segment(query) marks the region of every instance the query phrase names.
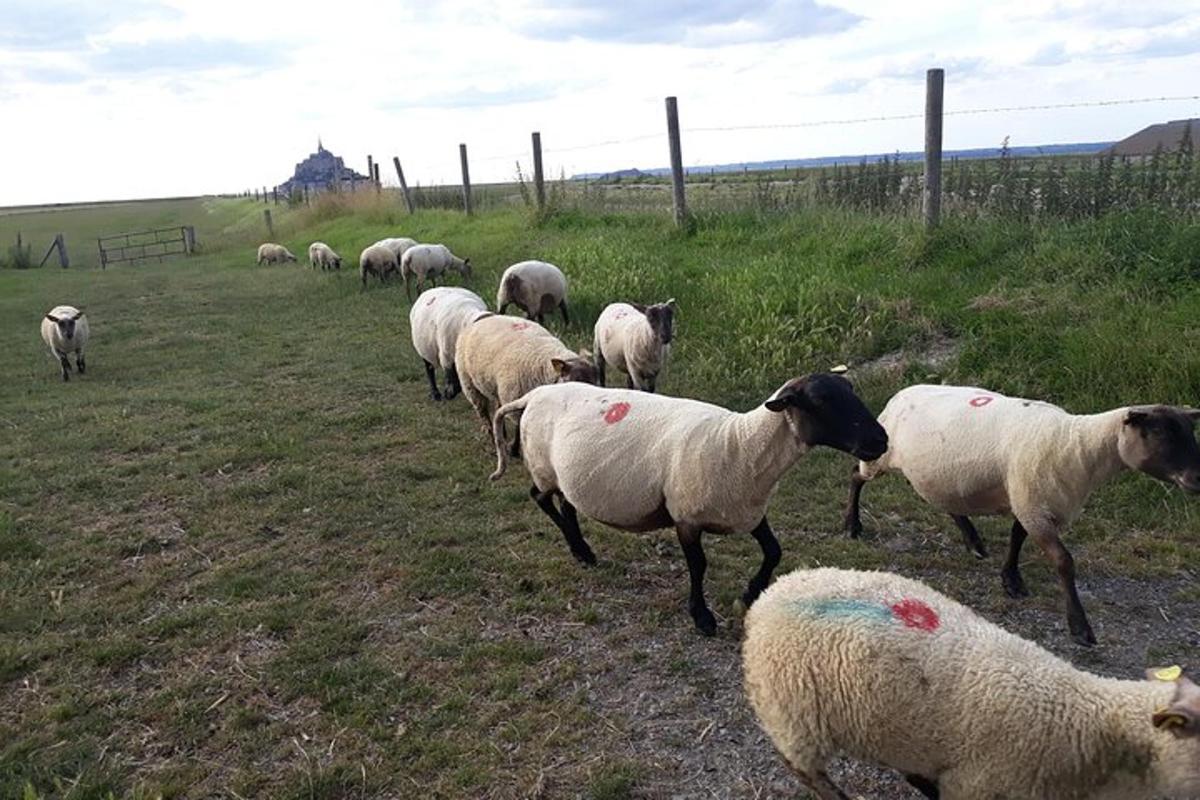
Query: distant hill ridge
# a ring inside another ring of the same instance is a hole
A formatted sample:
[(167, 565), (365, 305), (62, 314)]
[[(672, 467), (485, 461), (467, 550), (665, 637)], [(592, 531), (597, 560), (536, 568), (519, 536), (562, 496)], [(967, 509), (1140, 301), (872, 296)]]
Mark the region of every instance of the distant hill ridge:
[[(925, 157), (923, 151), (903, 151), (899, 152), (789, 159), (748, 162), (738, 162), (687, 167), (684, 172), (691, 174), (712, 172), (763, 171), (797, 167), (806, 168), (839, 165), (855, 165), (863, 161), (874, 162), (885, 158), (896, 158), (903, 162), (920, 161)], [(1114, 142), (1076, 143), (1010, 147), (1008, 151), (1011, 157), (1024, 157), (1097, 154), (1112, 146)], [(602, 173), (598, 172), (574, 174), (571, 179), (611, 179), (669, 175), (671, 170), (667, 167), (641, 169), (635, 168)], [(1000, 157), (1002, 148), (996, 147), (948, 150), (943, 152), (943, 159), (983, 159)]]

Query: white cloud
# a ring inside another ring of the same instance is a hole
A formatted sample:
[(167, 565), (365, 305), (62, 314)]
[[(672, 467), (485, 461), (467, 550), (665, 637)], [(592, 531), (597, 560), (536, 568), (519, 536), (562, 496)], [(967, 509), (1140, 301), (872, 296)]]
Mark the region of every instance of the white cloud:
[[(340, 0), (336, 3), (228, 0), (53, 0), (7, 0), (0, 8), (0, 102), (11, 158), (0, 191), (1, 204), (226, 191), (282, 182), (322, 135), (327, 146), (363, 172), (368, 152), (387, 164), (398, 154), (412, 183), (452, 182), (458, 179), (457, 144), (469, 143), (475, 181), (504, 180), (513, 176), (513, 156), (527, 152), (530, 130), (541, 130), (551, 174), (666, 164), (663, 97), (677, 94), (684, 128), (757, 125), (921, 113), (926, 67), (947, 68), (947, 109), (1019, 105), (1194, 93), (1191, 76), (1200, 65), (1200, 18), (1194, 3), (1143, 1), (1134, 15), (1123, 2), (977, 4), (944, 0), (678, 0), (632, 7), (589, 0), (459, 0), (429, 4)], [(685, 134), (684, 155), (687, 165), (920, 148), (921, 121), (911, 120), (840, 126)], [(946, 146), (1041, 143), (1118, 138), (1152, 121), (1200, 114), (1196, 102), (1036, 113), (965, 116), (947, 119)], [(614, 140), (620, 143), (580, 150), (576, 146)]]

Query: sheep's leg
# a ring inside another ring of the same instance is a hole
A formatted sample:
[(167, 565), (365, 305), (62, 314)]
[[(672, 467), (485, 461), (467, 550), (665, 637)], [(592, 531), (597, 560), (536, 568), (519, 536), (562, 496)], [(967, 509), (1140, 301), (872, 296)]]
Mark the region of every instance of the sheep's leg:
[(960, 515), (950, 515), (963, 536), (964, 542), (968, 549), (972, 551), (977, 558), (982, 559), (987, 557), (987, 551), (975, 527), (969, 517)]
[(703, 581), (707, 563), (701, 542), (702, 529), (677, 522), (677, 535), (688, 565), (690, 580), (689, 611), (697, 628), (706, 636), (713, 636), (716, 631), (716, 620), (705, 602), (703, 588)]
[(445, 373), (447, 385), (447, 390), (444, 395), (444, 400), (449, 400), (454, 398), (463, 390), (458, 376), (456, 367), (452, 365), (445, 369)]
[(83, 351), (77, 351), (76, 356), (76, 368), (79, 374), (84, 374), (86, 365)]
[(411, 285), (411, 274), (405, 274), (403, 278), (405, 287), (406, 296), (410, 303), (412, 302)]
[(627, 388), (632, 390), (638, 388), (633, 378), (632, 373), (628, 373), (627, 376)]
[(1026, 597), (1030, 594), (1020, 572), (1019, 561), (1019, 556), (1027, 534), (1019, 520), (1014, 519), (1010, 539), (1009, 553), (1002, 568), (1001, 576), (1007, 594), (1012, 598)]
[(514, 437), (510, 449), (510, 458), (518, 458), (521, 456), (520, 439), (520, 418), (518, 415), (517, 418), (514, 422)]
[(423, 360), (426, 374), (430, 387), (430, 396), (433, 401), (440, 401), (443, 399), (437, 385), (435, 371), (433, 366), (430, 362)]
[(60, 364), (62, 377), (63, 381), (69, 382), (70, 365), (66, 353), (55, 350), (54, 353), (58, 357)]
[(940, 794), (937, 782), (916, 774), (905, 774), (906, 781), (930, 800), (939, 800)]
[(605, 371), (606, 365), (602, 352), (597, 341), (594, 345), (594, 349), (598, 378), (598, 384), (601, 388), (606, 386), (606, 375)]
[(860, 498), (863, 486), (869, 481), (861, 473), (857, 464), (852, 471), (849, 497), (844, 517), (843, 528), (851, 538), (858, 538), (862, 532), (862, 527), (860, 515)]
[(761, 547), (763, 554), (763, 561), (758, 571), (750, 581), (745, 592), (742, 597), (743, 604), (748, 609), (770, 582), (774, 570), (777, 566), (781, 557), (781, 546), (773, 533), (765, 516), (758, 525), (750, 532)]
[(793, 766), (792, 768), (801, 782), (821, 800), (849, 800), (849, 797), (834, 784), (823, 771), (815, 770), (811, 773), (803, 771)]
[(649, 393), (655, 393), (656, 389), (656, 374), (648, 377), (643, 381), (644, 385), (643, 389)]
[(562, 315), (565, 324), (569, 325), (569, 319), (567, 306), (565, 300), (559, 302), (559, 309)]
[(1044, 553), (1054, 562), (1065, 597), (1068, 625), (1072, 638), (1080, 645), (1091, 646), (1096, 644), (1096, 639), (1078, 595), (1075, 579), (1076, 575), (1073, 557), (1061, 542), (1057, 530), (1051, 525), (1034, 525), (1031, 532)]
[(529, 493), (537, 504), (552, 520), (563, 534), (572, 553), (578, 560), (586, 565), (594, 565), (598, 562), (593, 551), (582, 536), (575, 509), (565, 497), (561, 497), (561, 511), (555, 508), (553, 501), (556, 490), (542, 492), (534, 485)]

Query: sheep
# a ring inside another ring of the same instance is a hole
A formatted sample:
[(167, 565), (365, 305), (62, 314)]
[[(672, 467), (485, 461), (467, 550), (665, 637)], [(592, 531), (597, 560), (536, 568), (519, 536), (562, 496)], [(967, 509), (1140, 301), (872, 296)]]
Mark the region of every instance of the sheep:
[(385, 283), (388, 275), (398, 272), (397, 256), (389, 247), (378, 243), (369, 246), (360, 253), (360, 275), (362, 287), (366, 288), (368, 275), (374, 275), (379, 278), (381, 283)]
[(257, 255), (257, 265), (277, 263), (281, 263), (287, 261), (296, 262), (297, 258), (285, 247), (281, 245), (273, 243), (264, 243), (258, 248)]
[(509, 304), (514, 304), (524, 311), (529, 319), (535, 319), (541, 325), (544, 321), (544, 315), (553, 311), (555, 307), (559, 308), (565, 324), (569, 324), (568, 310), (566, 301), (567, 281), (561, 270), (555, 265), (542, 261), (531, 260), (517, 263), (507, 268), (501, 278), (496, 304), (498, 313), (503, 313)]
[(449, 269), (455, 269), (465, 277), (470, 277), (471, 273), (470, 259), (462, 259), (454, 255), (446, 246), (439, 244), (417, 244), (405, 249), (400, 261), (400, 273), (405, 282), (406, 294), (411, 302), (411, 279), (416, 277), (418, 294), (423, 290), (424, 282), (427, 278), (432, 282)]
[(654, 392), (658, 375), (665, 365), (673, 337), (673, 317), (675, 309), (675, 299), (649, 306), (633, 303), (612, 303), (603, 310), (594, 328), (594, 350), (596, 354), (600, 385), (605, 386), (605, 362), (611, 363), (619, 370), (627, 374), (628, 387)]
[(445, 371), (447, 386), (444, 399), (450, 400), (462, 390), (455, 364), (456, 344), (461, 330), (482, 314), (487, 313), (486, 303), (479, 296), (467, 289), (456, 287), (436, 287), (423, 292), (412, 306), (410, 312), (411, 340), (414, 348), (423, 361), (430, 387), (431, 398), (437, 402), (444, 398), (438, 388), (434, 370), (438, 365)]
[(879, 461), (866, 460), (853, 471), (844, 527), (853, 538), (861, 533), (859, 502), (864, 483), (889, 471), (900, 471), (923, 499), (951, 516), (976, 557), (987, 557), (970, 515), (1013, 515), (1009, 552), (1001, 573), (1004, 588), (1012, 598), (1029, 595), (1017, 563), (1026, 536), (1030, 534), (1056, 566), (1064, 594), (1070, 634), (1077, 643), (1090, 647), (1096, 640), (1076, 591), (1074, 560), (1059, 538), (1079, 514), (1089, 494), (1124, 468), (1136, 469), (1193, 493), (1200, 492), (1200, 452), (1192, 428), (1200, 410), (1160, 405), (1129, 406), (1094, 415), (1073, 415), (1052, 404), (1010, 397), (975, 387), (919, 385), (900, 390), (888, 403), (879, 418), (893, 444)]
[(376, 244), (383, 245), (395, 253), (398, 264), (406, 250), (416, 245), (416, 241), (410, 238), (404, 237), (395, 237), (379, 240)]
[(762, 565), (748, 584), (741, 601), (748, 608), (767, 585), (782, 553), (766, 517), (766, 508), (780, 478), (809, 449), (820, 444), (872, 461), (887, 449), (887, 436), (845, 378), (825, 372), (790, 379), (758, 408), (742, 414), (695, 400), (573, 384), (541, 387), (497, 409), (493, 423), (498, 463), (491, 480), (500, 479), (507, 466), (501, 428), (505, 416), (521, 411), (520, 445), (532, 481), (531, 496), (562, 532), (575, 558), (589, 566), (597, 560), (581, 533), (575, 510), (612, 527), (637, 533), (674, 526), (690, 573), (689, 611), (699, 632), (712, 636), (716, 630), (715, 617), (704, 602), (703, 581), (707, 563), (701, 542), (702, 533), (751, 533), (763, 551)]
[[(596, 383), (596, 370), (590, 353), (584, 348), (577, 355), (546, 329), (534, 322), (510, 316), (490, 315), (475, 320), (460, 331), (455, 354), (456, 371), (463, 390), (490, 435), (493, 430), (492, 412), (498, 407), (517, 399), (535, 387), (558, 382)], [(520, 424), (512, 448), (513, 456), (519, 452)]]
[(314, 242), (309, 247), (308, 252), (310, 263), (310, 267), (315, 268), (319, 265), (322, 271), (335, 269), (340, 270), (342, 265), (342, 258), (326, 244), (322, 242)]
[(1146, 670), (1150, 680), (1116, 680), (1081, 671), (1037, 645), (1008, 632), (921, 583), (892, 574), (823, 568), (793, 572), (779, 579), (746, 614), (742, 653), (746, 694), (766, 734), (803, 783), (822, 800), (844, 800), (848, 797), (826, 775), (826, 763), (838, 754), (898, 769), (925, 797), (955, 800), (1038, 798), (1131, 800), (1161, 796), (1197, 797), (1200, 790), (1200, 688), (1176, 668)]
[(89, 323), (83, 311), (67, 304), (55, 307), (45, 314), (41, 322), (41, 335), (44, 342), (50, 349), (52, 354), (60, 363), (63, 381), (69, 381), (70, 366), (67, 355), (75, 352), (76, 368), (80, 375), (84, 374), (86, 368), (84, 350), (89, 338)]

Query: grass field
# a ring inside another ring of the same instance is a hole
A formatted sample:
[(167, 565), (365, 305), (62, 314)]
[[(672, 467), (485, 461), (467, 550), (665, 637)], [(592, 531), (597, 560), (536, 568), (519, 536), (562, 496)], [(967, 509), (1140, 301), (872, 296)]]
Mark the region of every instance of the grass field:
[[(672, 533), (631, 535), (583, 523), (601, 564), (584, 571), (528, 496), (522, 468), (489, 485), (493, 454), (464, 400), (432, 405), (407, 333), (408, 305), (398, 284), (361, 291), (353, 269), (326, 275), (301, 266), (253, 267), (259, 208), (244, 201), (202, 201), (217, 233), (203, 255), (159, 265), (0, 272), (0, 588), (0, 796), (108, 797), (770, 797), (799, 791), (757, 729), (741, 695), (735, 601), (760, 556), (750, 537), (708, 537), (708, 597), (722, 624), (716, 639), (698, 637), (686, 612), (686, 568)], [(1196, 402), (1200, 393), (1200, 227), (1148, 212), (1065, 226), (952, 221), (930, 238), (909, 222), (829, 212), (773, 217), (723, 215), (700, 218), (692, 236), (677, 234), (663, 217), (563, 214), (536, 226), (517, 210), (476, 216), (427, 211), (411, 218), (381, 200), (347, 215), (323, 206), (285, 216), (279, 238), (298, 255), (320, 238), (354, 262), (361, 246), (389, 234), (448, 243), (477, 267), (470, 285), (490, 301), (503, 266), (533, 256), (560, 263), (572, 278), (573, 325), (559, 331), (570, 346), (590, 342), (590, 325), (607, 301), (678, 299), (677, 341), (661, 390), (750, 409), (791, 376), (845, 362), (872, 409), (903, 384), (929, 379), (981, 384), (1090, 411), (1133, 402)], [(1027, 601), (1007, 600), (997, 578), (1006, 525), (984, 519), (979, 528), (995, 552), (982, 564), (965, 554), (950, 521), (924, 507), (898, 478), (871, 485), (864, 496), (866, 537), (851, 543), (838, 532), (850, 459), (821, 450), (808, 455), (783, 481), (769, 513), (785, 550), (781, 571), (813, 564), (895, 569), (928, 582), (1091, 670), (1131, 676), (1147, 664), (1193, 660), (1200, 641), (1200, 514), (1194, 501), (1144, 476), (1126, 475), (1098, 493), (1066, 539), (1078, 559), (1081, 589), (1101, 646), (1080, 651), (1067, 639), (1054, 573), (1033, 547), (1026, 550)], [(37, 334), (39, 316), (58, 302), (86, 306), (93, 329), (87, 375), (63, 385)], [(880, 797), (914, 797), (888, 775), (846, 764), (837, 772), (847, 789)], [(80, 214), (79, 231), (136, 223), (104, 210)], [(63, 212), (25, 217), (26, 230), (57, 231)], [(142, 209), (157, 222), (185, 212)]]

